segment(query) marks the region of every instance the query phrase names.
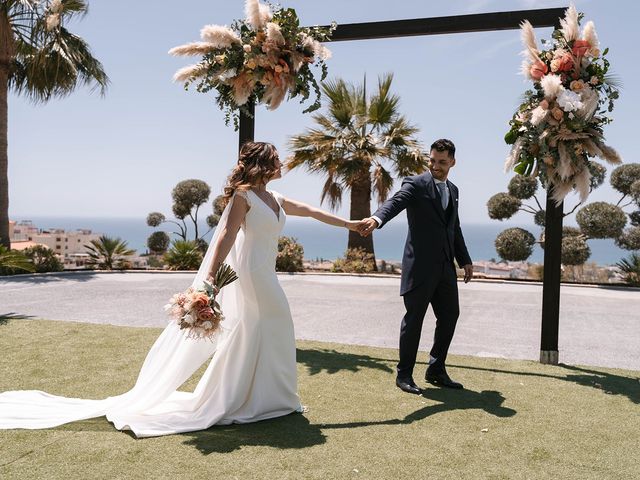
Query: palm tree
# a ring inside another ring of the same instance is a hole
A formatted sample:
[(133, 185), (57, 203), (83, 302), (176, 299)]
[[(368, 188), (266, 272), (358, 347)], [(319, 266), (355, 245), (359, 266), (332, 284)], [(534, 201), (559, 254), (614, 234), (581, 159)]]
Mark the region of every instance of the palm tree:
[(66, 29), (65, 25), (72, 17), (85, 15), (88, 7), (84, 0), (0, 0), (0, 244), (9, 247), (8, 214), (9, 205), (8, 190), (8, 106), (7, 102), (9, 88), (18, 94), (22, 94), (35, 103), (45, 102), (54, 97), (63, 97), (71, 93), (79, 83), (92, 85), (103, 93), (109, 81), (100, 62), (93, 57), (88, 46), (83, 40)]
[(10, 250), (0, 244), (0, 275), (12, 274), (20, 270), (28, 272), (34, 272), (36, 268), (32, 260), (22, 253), (16, 250)]
[[(290, 145), (293, 153), (287, 163), (289, 170), (304, 165), (308, 171), (326, 176), (320, 202), (328, 202), (331, 209), (336, 210), (342, 202), (343, 193), (350, 191), (350, 219), (360, 219), (371, 216), (371, 198), (374, 191), (380, 204), (387, 199), (393, 186), (394, 179), (392, 173), (397, 177), (403, 177), (424, 171), (427, 167), (427, 158), (415, 136), (418, 131), (399, 111), (399, 96), (389, 93), (393, 76), (388, 74), (378, 79), (378, 90), (369, 98), (366, 91), (366, 76), (363, 85), (348, 84), (342, 79), (323, 83), (322, 88), (328, 103), (326, 114), (317, 114), (312, 117), (318, 126), (291, 138)], [(372, 235), (366, 238), (349, 231), (348, 249), (362, 248), (371, 255), (375, 266), (375, 260)]]
[(89, 245), (85, 245), (90, 257), (88, 264), (101, 269), (109, 270), (126, 268), (129, 264), (126, 257), (135, 254), (134, 250), (128, 248), (127, 243), (119, 238), (111, 238), (103, 235), (97, 240), (91, 240)]
[(181, 240), (175, 240), (170, 249), (165, 253), (164, 258), (170, 270), (197, 270), (203, 259), (203, 254), (198, 242), (197, 241)]
[(633, 252), (630, 257), (622, 259), (618, 262), (616, 264), (623, 274), (627, 283), (633, 286), (640, 286), (640, 254)]

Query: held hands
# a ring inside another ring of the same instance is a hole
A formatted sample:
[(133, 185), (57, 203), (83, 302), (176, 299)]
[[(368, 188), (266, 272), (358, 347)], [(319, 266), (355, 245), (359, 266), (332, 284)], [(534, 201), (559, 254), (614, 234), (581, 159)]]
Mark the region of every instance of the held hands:
[(358, 222), (357, 231), (364, 237), (368, 236), (379, 226), (377, 221), (371, 217), (363, 219)]

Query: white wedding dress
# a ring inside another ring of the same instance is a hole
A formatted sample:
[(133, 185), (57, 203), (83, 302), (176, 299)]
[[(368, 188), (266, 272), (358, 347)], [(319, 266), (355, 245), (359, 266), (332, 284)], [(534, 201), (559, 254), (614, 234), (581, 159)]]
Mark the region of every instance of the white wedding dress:
[[(224, 288), (219, 297), (225, 319), (222, 323), (223, 328), (214, 341), (189, 339), (174, 323), (170, 323), (161, 334), (148, 353), (134, 387), (124, 394), (100, 400), (61, 397), (37, 390), (9, 391), (0, 394), (0, 429), (34, 429), (49, 428), (73, 421), (104, 416), (119, 430), (129, 429), (138, 437), (150, 437), (205, 429), (213, 425), (253, 422), (302, 411), (297, 389), (295, 338), (289, 305), (275, 273), (278, 238), (285, 222), (282, 198), (277, 192), (272, 192), (279, 205), (278, 215), (252, 191), (236, 193), (247, 199), (250, 208), (226, 262), (238, 273), (238, 280)], [(212, 262), (214, 244), (227, 219), (233, 198), (223, 214), (210, 245), (192, 285), (200, 286), (205, 278)], [(193, 393), (176, 390), (211, 357), (211, 361)]]

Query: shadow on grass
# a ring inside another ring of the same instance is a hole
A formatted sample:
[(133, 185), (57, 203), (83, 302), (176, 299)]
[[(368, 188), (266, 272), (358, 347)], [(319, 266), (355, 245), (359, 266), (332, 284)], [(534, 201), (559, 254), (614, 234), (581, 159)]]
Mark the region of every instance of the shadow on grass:
[(518, 376), (532, 376), (536, 377), (556, 379), (575, 383), (579, 385), (590, 387), (600, 390), (607, 394), (625, 396), (635, 404), (640, 404), (640, 378), (628, 377), (599, 371), (581, 367), (563, 364), (560, 364), (559, 367), (574, 373), (569, 373), (565, 376), (531, 372), (517, 372), (505, 370), (476, 367), (457, 365), (450, 365), (453, 367), (463, 369), (485, 371), (510, 374)]
[(297, 362), (306, 365), (309, 375), (315, 375), (324, 372), (329, 374), (333, 374), (342, 371), (350, 371), (355, 373), (364, 368), (378, 370), (389, 373), (395, 372), (388, 364), (392, 362), (388, 359), (375, 358), (371, 356), (340, 352), (333, 349), (303, 349), (297, 348)]
[(7, 324), (10, 320), (21, 320), (26, 319), (35, 318), (34, 316), (30, 315), (19, 314), (14, 312), (4, 314), (0, 314), (0, 326), (3, 325)]
[(221, 426), (216, 426), (207, 430), (185, 433), (180, 436), (191, 438), (182, 443), (194, 447), (203, 454), (218, 453), (228, 453), (247, 446), (267, 446), (282, 449), (301, 449), (325, 443), (326, 439), (319, 425), (310, 424), (308, 419), (300, 414), (295, 413), (283, 417), (259, 422), (239, 425)]

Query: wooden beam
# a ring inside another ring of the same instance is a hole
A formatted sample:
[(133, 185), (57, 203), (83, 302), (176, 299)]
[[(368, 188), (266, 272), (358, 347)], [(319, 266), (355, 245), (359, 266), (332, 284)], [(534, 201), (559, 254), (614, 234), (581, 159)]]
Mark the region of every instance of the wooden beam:
[(550, 27), (557, 26), (560, 17), (564, 16), (566, 8), (552, 8), (548, 9), (540, 9), (476, 14), (428, 18), (345, 24), (339, 24), (334, 32), (330, 41), (343, 41), (390, 38), (412, 36), (478, 32), (502, 30), (518, 29), (522, 21), (527, 20), (535, 27)]

